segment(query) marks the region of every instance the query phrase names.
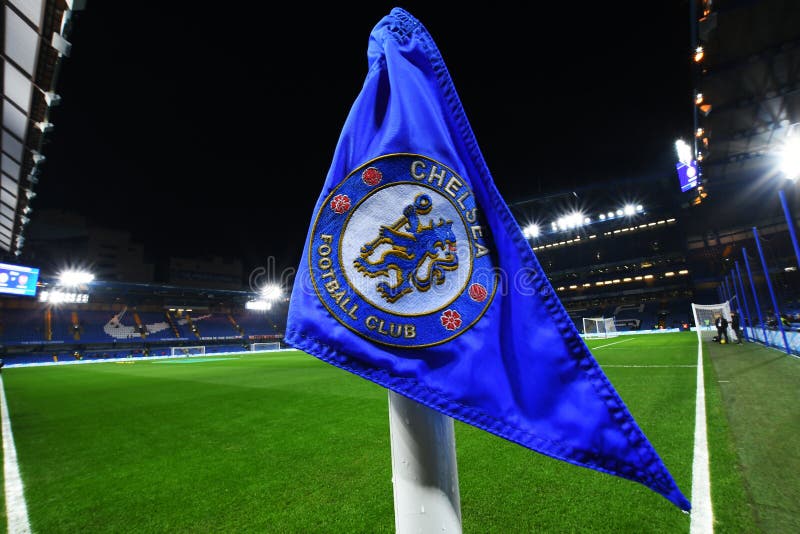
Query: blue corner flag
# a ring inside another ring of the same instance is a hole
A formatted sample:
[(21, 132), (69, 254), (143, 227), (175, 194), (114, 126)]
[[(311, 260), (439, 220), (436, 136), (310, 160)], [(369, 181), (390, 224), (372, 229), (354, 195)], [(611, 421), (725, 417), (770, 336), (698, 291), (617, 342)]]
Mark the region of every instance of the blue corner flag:
[(291, 297), (285, 340), (290, 345), (449, 416), (553, 458), (641, 483), (688, 512), (690, 504), (588, 349), (553, 290), (521, 230), (495, 186), (439, 50), (423, 25), (405, 10), (396, 7), (372, 29), (368, 49), (369, 72), (343, 127), (324, 186), (315, 208)]

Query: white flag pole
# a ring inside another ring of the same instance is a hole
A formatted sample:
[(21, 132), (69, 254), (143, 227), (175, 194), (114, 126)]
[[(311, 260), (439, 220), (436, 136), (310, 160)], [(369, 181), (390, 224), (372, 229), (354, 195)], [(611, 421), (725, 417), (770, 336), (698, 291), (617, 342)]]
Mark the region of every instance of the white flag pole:
[(460, 503), (453, 419), (394, 392), (389, 390), (389, 416), (396, 534), (436, 532), (462, 533)]

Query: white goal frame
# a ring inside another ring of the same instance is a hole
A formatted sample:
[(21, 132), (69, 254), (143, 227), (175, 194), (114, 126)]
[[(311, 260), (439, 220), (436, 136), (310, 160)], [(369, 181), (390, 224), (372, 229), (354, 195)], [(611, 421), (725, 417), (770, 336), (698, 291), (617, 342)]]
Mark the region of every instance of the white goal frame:
[(727, 334), (730, 343), (735, 343), (739, 341), (732, 327), (731, 308), (729, 300), (724, 302), (710, 305), (691, 304), (698, 341), (712, 341), (717, 335), (717, 330), (715, 324), (715, 317), (717, 313), (721, 314), (728, 322)]
[[(176, 347), (170, 347), (170, 356), (183, 356), (187, 357), (194, 356), (203, 356), (207, 353), (205, 352), (206, 346), (180, 346)], [(193, 352), (198, 350), (200, 352)]]
[(619, 332), (617, 331), (614, 317), (582, 317), (584, 338), (605, 338), (618, 336)]
[(280, 342), (263, 342), (255, 343), (255, 342), (250, 345), (250, 350), (254, 352), (263, 352), (279, 350), (282, 348)]

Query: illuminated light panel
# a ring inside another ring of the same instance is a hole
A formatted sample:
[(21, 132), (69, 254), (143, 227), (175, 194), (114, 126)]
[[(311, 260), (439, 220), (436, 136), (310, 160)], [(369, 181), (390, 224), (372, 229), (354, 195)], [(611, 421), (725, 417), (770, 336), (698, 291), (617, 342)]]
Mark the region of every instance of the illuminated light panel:
[(688, 165), (692, 160), (692, 149), (686, 142), (681, 139), (677, 139), (675, 143), (676, 152), (678, 157), (678, 160), (683, 163)]
[(791, 137), (786, 141), (783, 149), (780, 155), (780, 169), (786, 179), (795, 180), (800, 176), (800, 137)]
[(245, 304), (245, 308), (249, 310), (260, 311), (267, 311), (271, 309), (272, 304), (265, 300), (256, 300), (252, 301), (249, 301)]
[(528, 239), (535, 238), (539, 237), (540, 233), (540, 227), (536, 224), (532, 223), (527, 225), (523, 231), (523, 235)]
[(88, 271), (72, 270), (66, 270), (59, 273), (58, 276), (59, 283), (64, 286), (75, 286), (87, 284), (94, 280), (94, 275)]

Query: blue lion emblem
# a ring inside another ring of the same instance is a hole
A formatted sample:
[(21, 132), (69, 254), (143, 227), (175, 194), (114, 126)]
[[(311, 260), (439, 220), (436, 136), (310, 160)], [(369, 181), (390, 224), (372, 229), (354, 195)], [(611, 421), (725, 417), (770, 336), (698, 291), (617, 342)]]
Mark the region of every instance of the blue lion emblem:
[(429, 214), (433, 207), (431, 197), (425, 194), (420, 194), (415, 198), (414, 203), (404, 208), (402, 217), (391, 226), (381, 225), (377, 238), (361, 247), (360, 255), (354, 260), (354, 267), (365, 276), (372, 278), (387, 277), (389, 281), (380, 281), (375, 288), (386, 301), (393, 303), (414, 290), (425, 292), (435, 285), (441, 285), (445, 280), (445, 272), (457, 270), (459, 264), (456, 252), (456, 237), (452, 229), (452, 222), (441, 219), (436, 223), (431, 220), (427, 226), (420, 224), (419, 215)]

